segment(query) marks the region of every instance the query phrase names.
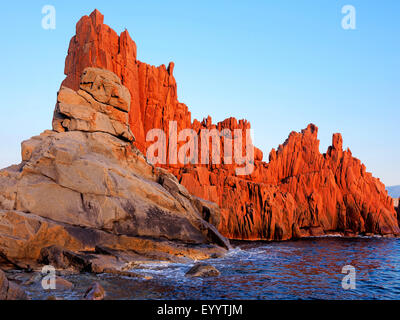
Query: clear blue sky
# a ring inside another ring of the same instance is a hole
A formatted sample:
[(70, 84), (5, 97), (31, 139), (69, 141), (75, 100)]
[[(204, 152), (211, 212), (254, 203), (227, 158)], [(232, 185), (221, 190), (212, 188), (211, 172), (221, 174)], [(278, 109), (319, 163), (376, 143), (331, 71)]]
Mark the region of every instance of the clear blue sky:
[[(331, 0), (221, 1), (63, 1), (47, 0), (43, 1), (3, 1), (1, 5), (1, 48), (0, 52), (1, 82), (0, 168), (20, 161), (20, 142), (51, 128), (51, 121), (59, 85), (64, 78), (64, 62), (70, 38), (75, 34), (75, 25), (79, 18), (97, 8), (105, 15), (105, 22), (118, 32), (127, 28), (138, 46), (138, 59), (157, 66), (173, 60), (176, 65), (174, 73), (178, 84), (179, 99), (188, 105), (194, 118), (201, 119), (210, 114), (215, 122), (231, 116), (250, 120), (255, 134), (255, 144), (263, 149), (266, 160), (271, 149), (283, 142), (292, 130), (299, 131), (313, 121), (318, 127), (322, 153), (330, 145), (332, 132), (342, 132), (345, 146), (366, 164), (368, 170), (388, 185), (400, 184), (400, 147), (399, 143), (400, 105), (400, 0), (341, 1)], [(356, 9), (356, 30), (341, 29), (341, 7), (351, 3)], [(41, 28), (42, 8), (46, 3), (56, 7), (56, 30), (45, 30)]]

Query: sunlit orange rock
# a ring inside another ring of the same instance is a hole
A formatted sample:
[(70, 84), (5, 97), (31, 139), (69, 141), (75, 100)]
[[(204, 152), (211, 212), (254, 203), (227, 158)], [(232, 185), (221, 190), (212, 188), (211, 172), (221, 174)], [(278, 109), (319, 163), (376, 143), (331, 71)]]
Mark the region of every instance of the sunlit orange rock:
[(77, 23), (75, 36), (71, 39), (65, 66), (65, 73), (68, 77), (64, 80), (63, 85), (75, 90), (79, 89), (80, 76), (86, 67), (95, 67), (110, 70), (120, 77), (123, 85), (128, 88), (131, 94), (131, 102), (130, 123), (131, 129), (136, 139), (136, 145), (143, 152), (146, 146), (145, 139), (145, 134), (149, 129), (158, 128), (168, 131), (169, 120), (174, 120), (178, 121), (178, 130), (190, 127), (191, 116), (186, 105), (178, 102), (177, 97), (177, 88), (173, 73), (174, 64), (171, 62), (168, 67), (164, 65), (156, 67), (141, 62), (136, 59), (136, 45), (127, 31), (122, 32), (120, 36), (108, 26), (103, 24), (104, 16), (96, 9), (90, 16), (85, 16)]
[[(343, 151), (341, 134), (334, 134), (331, 146), (324, 155), (319, 152), (318, 128), (311, 123), (304, 131), (291, 133), (285, 143), (269, 153), (269, 163), (263, 162), (263, 152), (254, 147), (254, 171), (249, 176), (237, 176), (235, 172), (236, 166), (228, 163), (201, 165), (172, 165), (167, 167), (192, 194), (218, 204), (221, 208), (222, 216), (218, 228), (225, 236), (235, 239), (256, 239), (280, 240), (337, 233), (350, 235), (363, 234), (400, 235), (397, 216), (392, 199), (388, 196), (383, 184), (366, 171), (366, 167), (347, 150)], [(201, 129), (250, 129), (248, 121), (229, 118), (215, 125), (209, 116), (201, 122), (197, 120), (192, 121), (187, 106), (177, 100), (177, 85), (173, 75), (174, 63), (157, 67), (138, 61), (136, 45), (126, 30), (120, 36), (104, 23), (102, 14), (96, 10), (89, 16), (85, 16), (78, 22), (75, 35), (71, 40), (65, 67), (66, 78), (63, 85), (75, 90), (79, 88), (80, 75), (86, 67), (97, 67), (112, 71), (120, 77), (122, 84), (130, 90), (131, 106), (129, 114), (129, 123), (134, 136), (136, 145), (144, 154), (149, 144), (146, 140), (147, 131), (157, 127), (168, 133), (170, 121), (176, 121), (178, 129), (190, 128), (199, 133)], [(226, 142), (222, 139), (221, 150)]]

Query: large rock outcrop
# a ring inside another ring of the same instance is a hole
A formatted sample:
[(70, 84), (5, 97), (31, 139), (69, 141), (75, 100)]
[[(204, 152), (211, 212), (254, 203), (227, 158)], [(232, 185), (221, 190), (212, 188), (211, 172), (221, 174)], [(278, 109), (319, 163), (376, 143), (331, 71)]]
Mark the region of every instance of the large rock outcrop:
[(29, 263), (38, 259), (43, 248), (56, 245), (67, 250), (78, 251), (90, 251), (101, 246), (117, 250), (129, 250), (136, 254), (155, 257), (158, 251), (160, 257), (176, 256), (200, 259), (222, 254), (229, 245), (212, 224), (202, 219), (205, 211), (212, 212), (214, 217), (219, 217), (218, 208), (213, 204), (191, 196), (172, 174), (162, 169), (151, 166), (140, 152), (132, 143), (134, 137), (130, 131), (128, 117), (131, 99), (129, 92), (116, 75), (109, 71), (89, 67), (82, 72), (79, 90), (75, 91), (61, 86), (54, 114), (53, 129), (22, 143), (22, 164), (0, 170), (0, 251), (10, 262)]
[[(397, 216), (392, 201), (381, 182), (370, 174), (358, 159), (354, 158), (349, 150), (343, 151), (341, 134), (334, 134), (332, 145), (325, 155), (320, 153), (316, 125), (310, 125), (300, 133), (292, 132), (286, 142), (270, 153), (269, 163), (263, 162), (263, 153), (254, 147), (254, 172), (248, 176), (236, 176), (235, 165), (222, 163), (218, 165), (172, 165), (166, 166), (193, 195), (216, 203), (221, 207), (222, 215), (216, 219), (219, 230), (227, 237), (237, 239), (257, 239), (280, 240), (331, 233), (338, 233), (350, 235), (363, 234), (399, 235)], [(103, 23), (104, 17), (96, 10), (89, 16), (85, 16), (78, 22), (75, 35), (71, 40), (65, 67), (65, 86), (74, 89), (78, 89), (80, 73), (87, 67), (99, 67), (112, 71), (118, 75), (131, 94), (131, 107), (129, 117), (131, 128), (136, 138), (135, 144), (144, 154), (149, 144), (145, 139), (147, 131), (157, 127), (169, 133), (169, 121), (177, 121), (177, 131), (187, 127), (199, 133), (201, 129), (245, 129), (251, 128), (246, 120), (227, 119), (214, 125), (209, 117), (202, 121), (192, 120), (188, 108), (177, 100), (177, 88), (173, 73), (174, 65), (155, 67), (138, 61), (136, 45), (126, 30), (119, 36), (109, 27)]]
[(372, 176), (358, 159), (354, 158), (349, 150), (343, 151), (341, 134), (334, 134), (332, 145), (324, 155), (319, 152), (319, 141), (317, 137), (317, 126), (310, 125), (300, 133), (292, 132), (284, 144), (280, 146), (277, 151), (271, 150), (269, 163), (256, 162), (256, 169), (250, 177), (250, 181), (228, 175), (225, 179), (223, 174), (216, 174), (217, 180), (208, 179), (208, 173), (203, 172), (203, 178), (198, 180), (217, 187), (223, 217), (219, 226), (221, 232), (231, 238), (262, 239), (279, 240), (334, 233), (351, 235), (362, 234), (399, 235), (399, 230), (392, 199), (388, 197), (383, 184)]

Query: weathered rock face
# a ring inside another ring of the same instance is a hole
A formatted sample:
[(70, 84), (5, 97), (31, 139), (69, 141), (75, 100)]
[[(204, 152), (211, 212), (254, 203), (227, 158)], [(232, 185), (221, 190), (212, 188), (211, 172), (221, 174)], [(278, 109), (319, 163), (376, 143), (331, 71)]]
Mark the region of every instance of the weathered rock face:
[(342, 151), (342, 139), (339, 133), (333, 136), (333, 144), (324, 155), (319, 152), (319, 141), (317, 137), (317, 126), (310, 125), (300, 133), (292, 132), (284, 144), (270, 152), (270, 163), (256, 162), (256, 168), (249, 182), (232, 176), (220, 181), (217, 187), (221, 193), (220, 203), (223, 210), (222, 222), (219, 227), (223, 234), (231, 238), (266, 239), (278, 240), (321, 235), (338, 232), (350, 235), (365, 233), (387, 235), (399, 235), (399, 230), (392, 200), (387, 194), (384, 186), (379, 180), (372, 177), (358, 159), (353, 158), (350, 150)]
[(76, 92), (65, 87), (61, 88), (58, 95), (58, 100), (53, 120), (53, 130), (59, 132), (72, 131), (95, 132), (103, 132), (111, 134), (119, 138), (129, 141), (133, 141), (134, 137), (130, 130), (128, 119), (128, 113), (130, 109), (130, 95), (128, 89), (121, 85), (120, 79), (110, 71), (93, 68), (87, 68), (83, 72), (79, 90)]
[[(214, 219), (213, 211), (203, 211), (203, 216), (211, 219), (225, 236), (237, 239), (255, 239), (281, 240), (337, 232), (353, 235), (361, 233), (371, 233), (385, 235), (398, 235), (400, 232), (394, 207), (381, 182), (373, 177), (357, 159), (353, 158), (349, 150), (343, 151), (341, 134), (333, 135), (333, 143), (325, 155), (320, 153), (316, 126), (311, 125), (300, 133), (292, 132), (286, 142), (270, 153), (269, 163), (262, 162), (263, 153), (254, 147), (254, 171), (251, 175), (238, 177), (235, 173), (235, 165), (222, 163), (221, 165), (185, 166), (174, 165), (167, 167), (187, 189), (193, 195), (217, 203), (221, 208), (222, 215)], [(136, 138), (135, 144), (144, 153), (148, 144), (145, 140), (146, 134), (150, 129), (159, 128), (169, 133), (168, 123), (172, 120), (177, 121), (177, 129), (190, 128), (197, 132), (204, 128), (222, 130), (247, 129), (251, 127), (247, 121), (230, 118), (214, 125), (209, 117), (201, 122), (191, 119), (189, 109), (177, 100), (176, 82), (173, 76), (173, 62), (167, 68), (163, 65), (159, 67), (150, 66), (137, 60), (136, 45), (125, 30), (119, 37), (111, 28), (103, 24), (103, 16), (96, 10), (89, 16), (83, 17), (77, 24), (76, 35), (72, 38), (66, 61), (64, 86), (78, 90), (80, 73), (87, 67), (99, 67), (115, 72), (129, 90), (131, 95), (130, 125)]]
[(128, 250), (143, 255), (173, 255), (203, 258), (222, 253), (229, 244), (210, 223), (202, 219), (203, 211), (212, 211), (217, 218), (219, 213), (215, 206), (192, 197), (173, 175), (164, 170), (149, 165), (138, 149), (131, 144), (134, 138), (129, 128), (128, 115), (130, 108), (130, 94), (113, 73), (95, 68), (84, 69), (78, 92), (62, 87), (59, 93), (53, 123), (54, 131), (46, 131), (40, 135), (22, 143), (22, 163), (0, 171), (0, 252), (12, 261), (30, 261), (38, 259), (42, 248), (54, 245), (73, 251), (92, 250), (97, 246), (105, 246), (118, 250)]
[(147, 130), (158, 128), (168, 131), (169, 120), (177, 120), (180, 129), (190, 127), (190, 113), (185, 105), (177, 101), (177, 88), (173, 73), (174, 63), (169, 64), (168, 69), (163, 65), (157, 68), (141, 62), (136, 59), (136, 45), (126, 30), (119, 37), (116, 32), (103, 23), (104, 17), (96, 10), (89, 16), (83, 17), (76, 26), (76, 35), (71, 40), (65, 67), (66, 78), (63, 85), (74, 90), (79, 89), (80, 76), (86, 67), (96, 67), (112, 71), (122, 80), (122, 84), (129, 89), (131, 97), (131, 111), (129, 115), (131, 129), (136, 139), (136, 146), (144, 153), (146, 145), (145, 140)]

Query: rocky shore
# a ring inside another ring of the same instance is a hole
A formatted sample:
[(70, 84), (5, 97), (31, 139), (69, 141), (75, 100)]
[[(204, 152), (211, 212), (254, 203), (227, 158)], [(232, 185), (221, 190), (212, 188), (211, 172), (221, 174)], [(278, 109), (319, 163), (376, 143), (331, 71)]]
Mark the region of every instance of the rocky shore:
[(89, 67), (82, 73), (80, 90), (76, 91), (63, 87), (59, 90), (53, 125), (53, 129), (22, 143), (22, 163), (0, 171), (0, 262), (6, 267), (25, 271), (43, 265), (51, 265), (58, 269), (84, 272), (121, 274), (135, 263), (157, 260), (176, 261), (199, 260), (223, 255), (230, 248), (229, 241), (220, 234), (215, 227), (201, 217), (206, 210), (215, 220), (219, 220), (219, 208), (214, 204), (190, 195), (171, 173), (149, 165), (141, 152), (131, 143), (134, 139), (129, 127), (128, 114), (130, 107), (130, 95), (117, 76), (109, 71)]
[[(270, 153), (268, 163), (263, 161), (263, 153), (254, 146), (254, 172), (246, 177), (235, 174), (236, 165), (222, 162), (218, 165), (151, 165), (144, 155), (149, 145), (145, 139), (146, 131), (156, 128), (168, 131), (168, 121), (176, 121), (179, 129), (190, 128), (198, 133), (201, 129), (249, 129), (248, 121), (230, 118), (214, 125), (210, 116), (202, 121), (192, 120), (188, 108), (177, 100), (177, 86), (173, 74), (174, 65), (156, 67), (137, 61), (137, 47), (126, 30), (119, 36), (103, 22), (104, 17), (96, 10), (89, 16), (84, 17), (77, 23), (77, 33), (71, 40), (65, 67), (66, 78), (58, 93), (51, 129), (22, 143), (20, 164), (0, 170), (0, 268), (8, 272), (0, 272), (0, 299), (27, 299), (19, 284), (39, 283), (41, 266), (50, 265), (57, 269), (59, 274), (78, 273), (105, 274), (146, 279), (143, 275), (133, 272), (135, 266), (155, 261), (186, 262), (223, 257), (231, 247), (228, 239), (251, 240), (285, 240), (335, 234), (350, 236), (364, 235), (399, 236), (400, 213), (378, 179), (373, 177), (349, 149), (343, 150), (342, 136), (334, 133), (331, 146), (324, 155), (319, 152), (318, 128), (312, 124), (300, 132), (292, 132), (284, 143)], [(218, 275), (218, 271), (206, 265), (197, 265), (187, 276)], [(104, 290), (95, 283), (85, 293), (84, 298), (104, 298)], [(69, 289), (73, 285), (61, 277), (57, 280), (60, 287)]]

